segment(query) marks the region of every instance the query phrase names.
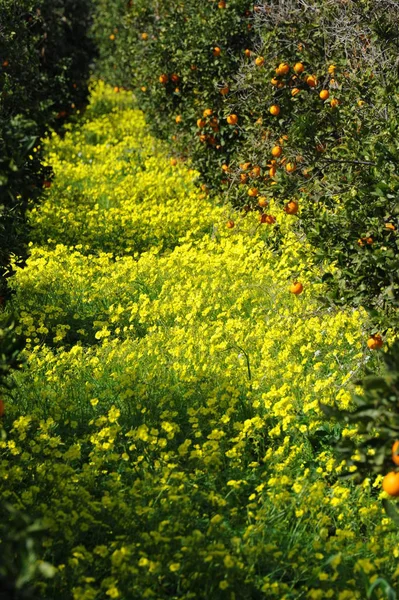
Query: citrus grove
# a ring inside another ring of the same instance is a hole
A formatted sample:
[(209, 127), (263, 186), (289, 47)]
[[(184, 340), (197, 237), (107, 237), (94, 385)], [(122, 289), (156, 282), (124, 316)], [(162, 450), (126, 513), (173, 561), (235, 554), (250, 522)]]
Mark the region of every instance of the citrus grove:
[(367, 320), (363, 310), (334, 310), (320, 306), (317, 296), (324, 292), (310, 248), (294, 234), (290, 215), (271, 206), (282, 235), (278, 255), (272, 248), (273, 229), (249, 213), (235, 218), (234, 228), (226, 228), (230, 210), (214, 205), (195, 184), (200, 174), (180, 162), (173, 167), (163, 146), (149, 135), (141, 112), (131, 108), (130, 95), (98, 83), (92, 90), (91, 102), (81, 126), (69, 127), (63, 139), (55, 135), (44, 144), (56, 177), (40, 208), (31, 210), (32, 238), (28, 263), (12, 279), (14, 294), (10, 305), (19, 317), (18, 333), (26, 337), (23, 369), (14, 373), (15, 386), (6, 396), (1, 447), (1, 502), (41, 523), (43, 530), (35, 546), (39, 569), (30, 583), (41, 598), (262, 598), (362, 598), (378, 578), (395, 583), (397, 576), (396, 525), (385, 516), (381, 505), (381, 476), (366, 479), (361, 487), (338, 479), (345, 465), (334, 458), (330, 444), (337, 436), (352, 437), (357, 431), (327, 422), (318, 403), (348, 408), (351, 402), (349, 383), (367, 361), (379, 361), (364, 342)]
[[(9, 26), (0, 32), (0, 193), (0, 239), (0, 504), (0, 600), (210, 599), (215, 600), (305, 600), (396, 599), (398, 590), (399, 462), (399, 209), (396, 26), (399, 8), (389, 0), (321, 0), (251, 3), (247, 0), (208, 1), (84, 0), (84, 18), (78, 21), (75, 0), (5, 2), (0, 15)], [(33, 81), (30, 104), (22, 92), (21, 81)]]

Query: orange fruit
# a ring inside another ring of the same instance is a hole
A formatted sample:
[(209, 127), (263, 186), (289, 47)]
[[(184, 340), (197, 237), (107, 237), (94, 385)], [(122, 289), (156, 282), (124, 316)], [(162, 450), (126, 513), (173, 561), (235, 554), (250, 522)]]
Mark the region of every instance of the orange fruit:
[(203, 111), (203, 117), (208, 118), (206, 117), (210, 117), (213, 113), (213, 110), (209, 108)]
[(301, 90), (298, 88), (293, 88), (291, 92), (291, 95), (294, 96), (295, 96), (300, 93)]
[(310, 75), (306, 78), (306, 82), (308, 86), (314, 88), (317, 84), (317, 79), (315, 75)]
[(229, 170), (229, 166), (227, 164), (223, 164), (222, 167), (221, 167), (224, 172), (228, 172)]
[(236, 114), (232, 114), (228, 116), (226, 120), (229, 125), (236, 125), (238, 121), (238, 116)]
[(0, 417), (4, 416), (5, 410), (5, 404), (3, 400), (1, 398), (0, 401)]
[(386, 223), (385, 224), (385, 229), (391, 230), (394, 231), (396, 230), (396, 226), (392, 223), (388, 223), (390, 222)]
[(274, 116), (278, 116), (280, 112), (280, 107), (277, 105), (272, 105), (269, 110), (272, 115)]
[(393, 462), (397, 465), (399, 465), (399, 442), (398, 440), (394, 442), (392, 448), (392, 458)]
[(260, 196), (258, 199), (258, 205), (263, 208), (267, 206), (268, 204), (267, 198), (263, 196)]
[(207, 135), (203, 134), (202, 133), (199, 137), (200, 141), (203, 143), (207, 141)]
[(256, 188), (250, 188), (248, 191), (248, 196), (252, 197), (256, 197), (258, 194), (258, 189)]
[(281, 75), (287, 75), (290, 69), (288, 63), (284, 62), (282, 64), (281, 62), (276, 70), (276, 74)]
[(177, 115), (175, 118), (175, 121), (178, 125), (178, 123), (182, 122), (182, 117), (181, 115)]
[(392, 471), (385, 476), (382, 482), (382, 486), (383, 490), (391, 496), (399, 496), (399, 473)]
[(250, 171), (250, 176), (254, 178), (255, 178), (260, 176), (261, 168), (258, 166), (254, 166), (251, 172)]
[(294, 294), (294, 295), (298, 295), (302, 293), (303, 289), (303, 284), (299, 282), (294, 282), (290, 287), (290, 292)]
[(330, 103), (332, 108), (334, 108), (338, 106), (340, 102), (339, 101), (337, 98), (333, 98)]
[(334, 75), (336, 70), (336, 66), (332, 64), (328, 67), (328, 73), (332, 75)]
[(222, 9), (226, 8), (226, 2), (223, 0), (221, 0), (218, 4), (218, 8), (221, 9)]
[(320, 91), (319, 97), (324, 101), (328, 99), (329, 97), (329, 91), (324, 89)]
[(358, 104), (359, 107), (362, 107), (365, 103), (366, 102), (362, 100), (358, 100), (357, 104)]
[(168, 80), (168, 76), (165, 74), (163, 74), (159, 76), (159, 82), (162, 84), (166, 84)]
[(271, 80), (271, 84), (277, 86), (279, 84), (279, 80), (273, 77)]
[(244, 55), (248, 58), (250, 58), (251, 54), (251, 50), (247, 49), (244, 50)]
[(264, 57), (257, 57), (255, 60), (256, 67), (257, 66), (263, 66), (265, 61)]
[(274, 146), (271, 151), (271, 154), (275, 157), (277, 158), (280, 157), (283, 151), (284, 150), (280, 147), (282, 146)]
[(171, 166), (176, 166), (177, 164), (177, 159), (175, 158), (171, 158), (170, 161)]
[(295, 201), (291, 201), (287, 203), (284, 209), (286, 213), (286, 214), (293, 215), (297, 214), (298, 210), (298, 205)]
[(109, 37), (110, 40), (113, 41), (117, 38), (116, 37), (114, 34), (111, 34)]
[(268, 224), (274, 224), (276, 222), (276, 218), (274, 216), (270, 215), (266, 215), (265, 218), (264, 222)]
[(304, 65), (300, 62), (299, 62), (294, 65), (293, 69), (296, 74), (299, 74), (303, 72), (304, 70)]
[(288, 173), (293, 173), (296, 169), (296, 165), (294, 163), (288, 162), (290, 163), (287, 163), (285, 168)]
[(179, 75), (178, 75), (174, 73), (174, 74), (171, 75), (171, 79), (174, 83), (178, 83), (180, 79)]
[(230, 229), (232, 229), (234, 226), (235, 225), (233, 220), (229, 219), (226, 224), (226, 227)]
[(246, 183), (248, 180), (248, 175), (244, 173), (241, 173), (240, 175), (240, 179), (241, 183)]
[(146, 33), (142, 33), (141, 35), (141, 39), (145, 41), (148, 40), (148, 34)]
[(213, 54), (215, 57), (219, 57), (221, 54), (221, 49), (218, 47), (214, 47), (213, 50)]
[(373, 334), (367, 341), (367, 345), (370, 350), (378, 349), (382, 347), (383, 343), (383, 342), (382, 338), (380, 334)]
[(240, 168), (245, 171), (249, 169), (251, 167), (251, 163), (249, 162), (244, 163), (240, 164)]
[(269, 175), (272, 179), (275, 176), (276, 172), (276, 167), (273, 165), (274, 166), (270, 167), (269, 171)]
[(205, 127), (206, 123), (207, 122), (203, 119), (198, 119), (197, 122), (197, 127), (201, 128)]
[(228, 86), (224, 86), (224, 87), (220, 89), (220, 93), (223, 95), (227, 95), (229, 91), (229, 87)]

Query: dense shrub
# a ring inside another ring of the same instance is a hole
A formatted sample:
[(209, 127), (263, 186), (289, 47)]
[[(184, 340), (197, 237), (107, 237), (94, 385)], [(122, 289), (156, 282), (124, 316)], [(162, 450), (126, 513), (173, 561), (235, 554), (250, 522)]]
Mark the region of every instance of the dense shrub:
[(49, 126), (59, 128), (64, 120), (83, 106), (86, 100), (89, 64), (93, 54), (93, 45), (86, 35), (90, 20), (90, 0), (0, 0), (0, 206), (0, 297), (7, 295), (6, 277), (11, 274), (10, 259), (14, 254), (22, 264), (25, 258), (28, 235), (26, 212), (29, 202), (37, 202), (43, 187), (51, 185), (51, 167), (44, 165), (39, 140)]

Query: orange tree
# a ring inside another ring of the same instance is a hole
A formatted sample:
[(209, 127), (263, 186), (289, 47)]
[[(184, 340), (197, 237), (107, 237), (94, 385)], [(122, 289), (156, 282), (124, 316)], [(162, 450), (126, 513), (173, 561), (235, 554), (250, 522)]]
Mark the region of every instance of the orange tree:
[(132, 89), (139, 105), (145, 112), (150, 127), (157, 136), (170, 141), (173, 155), (180, 158), (191, 158), (195, 167), (200, 170), (203, 181), (211, 186), (218, 185), (224, 177), (220, 167), (227, 160), (242, 136), (241, 122), (227, 122), (224, 107), (229, 94), (233, 76), (246, 58), (244, 53), (253, 38), (251, 2), (247, 0), (216, 1), (200, 3), (190, 0), (179, 3), (163, 0), (159, 2), (138, 1), (130, 3), (100, 0), (93, 29), (95, 39), (100, 50), (99, 71), (112, 84)]
[[(331, 4), (318, 0), (310, 3), (312, 10), (306, 10), (296, 1), (282, 7), (258, 6), (255, 12), (254, 26), (262, 42), (249, 60), (238, 72), (225, 108), (225, 114), (236, 114), (246, 133), (228, 166), (229, 198), (236, 207), (267, 213), (271, 199), (295, 221), (298, 232), (307, 236), (321, 262), (327, 260), (336, 267), (322, 277), (331, 283), (327, 303), (366, 307), (374, 323), (371, 333), (383, 332), (391, 326), (397, 326), (399, 294), (398, 177), (396, 170), (399, 149), (397, 119), (398, 99), (395, 92), (398, 73), (394, 70), (396, 47), (392, 32), (397, 12), (382, 11), (384, 2), (352, 2)], [(354, 21), (358, 24), (358, 36), (346, 38)], [(345, 54), (340, 42), (346, 40), (350, 51)]]

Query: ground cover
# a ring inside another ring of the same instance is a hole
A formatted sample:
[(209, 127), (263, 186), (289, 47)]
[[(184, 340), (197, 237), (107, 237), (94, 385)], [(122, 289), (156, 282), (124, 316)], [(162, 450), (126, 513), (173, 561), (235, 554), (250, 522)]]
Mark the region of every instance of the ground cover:
[[(242, 214), (227, 228), (231, 213), (195, 186), (198, 175), (187, 163), (171, 161), (162, 146), (148, 135), (142, 113), (132, 108), (131, 96), (98, 83), (93, 90), (91, 104), (80, 127), (72, 126), (63, 139), (55, 136), (47, 143), (47, 156), (56, 176), (42, 205), (30, 211), (33, 234), (27, 268), (17, 268), (12, 283), (15, 294), (7, 310), (14, 309), (20, 318), (19, 332), (27, 337), (25, 368), (13, 375), (16, 386), (6, 399), (5, 432), (0, 447), (1, 500), (43, 522), (46, 528), (38, 543), (37, 555), (55, 568), (35, 576), (34, 587), (39, 597), (81, 600), (163, 598), (228, 599), (365, 598), (373, 583), (383, 582), (369, 597), (384, 598), (383, 580), (395, 585), (398, 535), (395, 525), (384, 515), (380, 502), (381, 476), (357, 486), (338, 478), (345, 466), (334, 459), (330, 444), (340, 435), (353, 436), (356, 430), (327, 422), (318, 404), (351, 406), (350, 386), (366, 363), (378, 365), (379, 358), (366, 347), (367, 318), (361, 310), (328, 308), (317, 300), (325, 291), (320, 278), (332, 265), (315, 266), (311, 250), (291, 227), (296, 217), (270, 204), (277, 226), (261, 223), (255, 213)], [(293, 281), (303, 284), (300, 296), (289, 292)]]

